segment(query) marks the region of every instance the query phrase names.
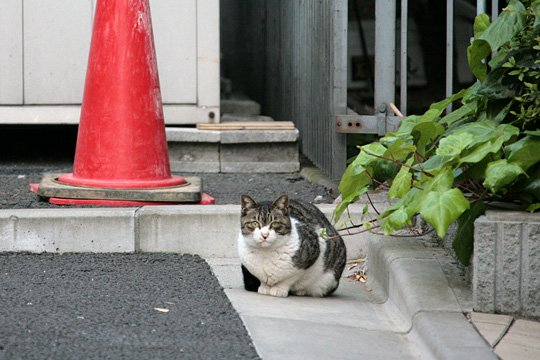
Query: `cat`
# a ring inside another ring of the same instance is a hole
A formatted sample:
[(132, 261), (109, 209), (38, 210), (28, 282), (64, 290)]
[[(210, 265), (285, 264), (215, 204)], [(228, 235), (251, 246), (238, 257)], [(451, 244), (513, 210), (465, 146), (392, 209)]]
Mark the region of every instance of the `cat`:
[(337, 289), (346, 261), (346, 249), (342, 238), (321, 211), (314, 205), (291, 199), (286, 195), (282, 195), (273, 202), (263, 201), (258, 203), (248, 195), (241, 195), (241, 229), (238, 240), (238, 247), (245, 290), (256, 291), (260, 294), (281, 297), (291, 295), (320, 297), (330, 295)]

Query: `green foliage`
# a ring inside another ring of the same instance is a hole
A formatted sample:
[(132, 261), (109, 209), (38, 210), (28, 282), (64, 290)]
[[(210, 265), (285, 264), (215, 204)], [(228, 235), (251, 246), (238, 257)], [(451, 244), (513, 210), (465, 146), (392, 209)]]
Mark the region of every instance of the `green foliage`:
[[(532, 212), (540, 209), (540, 95), (537, 87), (540, 82), (540, 0), (510, 0), (508, 5), (492, 24), (484, 13), (477, 17), (474, 26), (475, 37), (468, 50), (470, 68), (478, 80), (474, 85), (432, 105), (423, 115), (414, 115), (404, 118), (397, 132), (388, 133), (378, 141), (360, 147), (360, 152), (347, 169), (341, 180), (342, 203), (336, 208), (335, 216), (339, 218), (348, 205), (372, 188), (383, 187), (388, 188), (388, 197), (396, 202), (377, 218), (383, 231), (388, 234), (412, 223), (413, 216), (419, 214), (434, 227), (439, 237), (444, 237), (450, 224), (457, 220), (459, 225), (457, 237), (453, 245), (460, 260), (465, 264), (469, 262), (472, 246), (474, 220), (483, 213), (491, 200), (513, 202)], [(448, 105), (460, 100), (461, 105), (448, 114), (442, 114)]]

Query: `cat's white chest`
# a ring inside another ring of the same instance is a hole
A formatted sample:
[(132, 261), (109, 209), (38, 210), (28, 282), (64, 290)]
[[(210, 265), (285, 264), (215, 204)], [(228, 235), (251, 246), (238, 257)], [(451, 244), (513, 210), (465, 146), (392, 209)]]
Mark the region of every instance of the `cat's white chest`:
[(295, 271), (300, 271), (294, 267), (293, 258), (299, 247), (300, 241), (296, 231), (292, 231), (289, 235), (282, 237), (278, 243), (271, 247), (267, 248), (263, 248), (251, 245), (244, 235), (240, 232), (238, 240), (238, 248), (241, 261), (248, 270), (254, 275), (270, 286), (274, 284), (278, 283)]

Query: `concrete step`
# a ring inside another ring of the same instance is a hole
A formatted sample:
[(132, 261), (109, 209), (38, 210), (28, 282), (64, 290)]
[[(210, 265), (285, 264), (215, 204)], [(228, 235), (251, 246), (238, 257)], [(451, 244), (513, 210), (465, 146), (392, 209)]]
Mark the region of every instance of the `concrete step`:
[(295, 172), (300, 170), (298, 143), (299, 133), (297, 129), (289, 130), (231, 130), (223, 131), (201, 130), (193, 128), (177, 128), (167, 127), (166, 131), (171, 169), (175, 172), (195, 172), (226, 173), (239, 172), (280, 173)]

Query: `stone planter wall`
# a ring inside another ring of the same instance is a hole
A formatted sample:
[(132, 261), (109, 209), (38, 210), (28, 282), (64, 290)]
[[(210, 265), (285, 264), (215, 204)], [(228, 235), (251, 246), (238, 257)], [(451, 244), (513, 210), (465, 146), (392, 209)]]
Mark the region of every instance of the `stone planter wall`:
[(532, 214), (524, 212), (508, 211), (488, 211), (485, 216), (478, 218), (475, 223), (475, 233), (473, 265), (473, 307), (475, 311), (494, 313), (505, 313), (534, 318), (540, 318), (540, 214)]

